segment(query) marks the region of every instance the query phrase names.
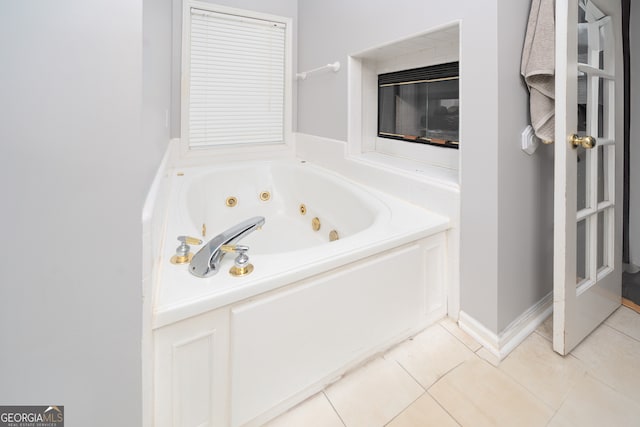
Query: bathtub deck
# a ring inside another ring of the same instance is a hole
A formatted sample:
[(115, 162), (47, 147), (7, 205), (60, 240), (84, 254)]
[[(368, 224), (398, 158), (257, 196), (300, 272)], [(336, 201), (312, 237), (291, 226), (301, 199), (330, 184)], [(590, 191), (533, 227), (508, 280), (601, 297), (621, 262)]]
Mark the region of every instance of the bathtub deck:
[[(187, 265), (171, 265), (168, 260), (175, 254), (175, 239), (178, 235), (196, 234), (198, 230), (188, 227), (183, 214), (173, 219), (170, 212), (167, 223), (162, 259), (158, 261), (158, 279), (155, 290), (153, 327), (158, 328), (189, 317), (243, 300), (348, 264), (402, 245), (442, 232), (450, 227), (449, 219), (370, 188), (358, 186), (358, 192), (369, 194), (382, 208), (375, 220), (366, 230), (330, 243), (274, 254), (248, 252), (255, 269), (250, 275), (238, 278), (230, 276), (227, 272), (233, 264), (233, 256), (225, 256), (219, 273), (209, 278), (196, 278), (187, 271)], [(184, 188), (189, 186), (187, 173), (173, 180), (169, 206), (179, 206), (183, 198)], [(217, 232), (209, 230), (211, 236)]]

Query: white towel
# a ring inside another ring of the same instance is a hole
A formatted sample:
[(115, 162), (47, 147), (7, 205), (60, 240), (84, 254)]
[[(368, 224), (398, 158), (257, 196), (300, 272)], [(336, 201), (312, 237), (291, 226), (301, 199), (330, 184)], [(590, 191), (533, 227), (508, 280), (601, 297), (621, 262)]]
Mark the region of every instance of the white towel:
[(555, 13), (554, 0), (532, 0), (528, 24), (523, 49), (521, 67), (521, 73), (524, 77), (530, 92), (530, 108), (531, 124), (537, 137), (546, 142), (553, 141), (555, 128), (555, 43)]

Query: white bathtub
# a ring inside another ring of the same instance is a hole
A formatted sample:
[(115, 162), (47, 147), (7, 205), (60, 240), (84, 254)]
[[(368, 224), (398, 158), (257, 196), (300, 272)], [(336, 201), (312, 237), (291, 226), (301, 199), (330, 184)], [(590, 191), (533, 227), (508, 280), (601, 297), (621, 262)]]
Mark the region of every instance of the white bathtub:
[[(278, 161), (173, 170), (163, 253), (157, 264), (159, 269), (154, 301), (154, 411), (156, 425), (259, 425), (318, 390), (358, 363), (426, 326), (446, 313), (446, 241), (444, 234), (449, 225), (448, 219), (371, 189), (356, 184), (320, 167), (297, 161)], [(253, 216), (265, 216), (264, 226), (237, 243), (247, 245), (254, 271), (245, 277), (232, 277), (228, 272), (235, 256), (226, 255), (217, 274), (204, 279), (190, 275), (187, 265), (170, 265), (180, 235), (189, 235), (207, 240), (240, 222)], [(320, 230), (312, 230), (312, 218), (320, 219)], [(335, 230), (340, 239), (330, 242), (330, 231)], [(233, 208), (226, 205), (229, 198), (236, 199)], [(201, 237), (204, 223), (207, 236)]]

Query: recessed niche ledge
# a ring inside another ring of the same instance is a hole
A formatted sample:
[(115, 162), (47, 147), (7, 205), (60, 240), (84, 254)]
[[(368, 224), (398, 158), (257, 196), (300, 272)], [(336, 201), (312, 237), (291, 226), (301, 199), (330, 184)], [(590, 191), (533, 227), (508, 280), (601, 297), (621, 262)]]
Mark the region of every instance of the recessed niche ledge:
[(368, 152), (348, 157), (353, 161), (362, 163), (375, 168), (382, 169), (410, 176), (415, 179), (435, 184), (455, 190), (459, 190), (458, 170), (443, 167), (411, 159), (389, 155), (377, 152)]

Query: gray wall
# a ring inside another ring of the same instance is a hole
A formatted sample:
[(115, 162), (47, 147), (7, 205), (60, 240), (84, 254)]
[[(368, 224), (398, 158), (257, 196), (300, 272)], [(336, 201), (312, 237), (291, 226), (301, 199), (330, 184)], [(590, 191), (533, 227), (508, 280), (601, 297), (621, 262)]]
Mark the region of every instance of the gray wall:
[(68, 426), (113, 426), (113, 413), (123, 425), (141, 425), (140, 348), (141, 312), (141, 207), (157, 163), (159, 149), (142, 138), (142, 0), (66, 0), (54, 2), (18, 1), (0, 3), (0, 50), (3, 64), (0, 68), (0, 142), (0, 178), (3, 183), (1, 233), (4, 243), (0, 251), (0, 379), (0, 403), (5, 404), (64, 404)]
[[(171, 138), (180, 138), (181, 73), (182, 29), (182, 6), (183, 0), (173, 0), (172, 40), (171, 49), (172, 58), (171, 75)], [(297, 56), (297, 50), (298, 0), (203, 0), (204, 2), (241, 9), (276, 15), (292, 19), (293, 25), (293, 69), (296, 70)], [(294, 84), (293, 104), (292, 108), (294, 112), (293, 123), (296, 124), (296, 90)]]
[(523, 41), (528, 18), (530, 0), (499, 0), (498, 17), (498, 80), (499, 117), (498, 140), (498, 249), (498, 331), (503, 330), (516, 318), (551, 291), (553, 287), (553, 146), (541, 145), (532, 157), (521, 151), (521, 132), (528, 122), (528, 95), (519, 73)]
[(630, 36), (631, 76), (631, 105), (630, 168), (630, 237), (630, 262), (640, 267), (640, 153), (640, 27), (636, 24), (640, 22), (640, 3), (631, 1)]
[(143, 106), (143, 136), (146, 144), (151, 150), (148, 154), (149, 158), (159, 160), (165, 152), (170, 135), (171, 117), (171, 82), (172, 53), (171, 49), (172, 41), (172, 0), (143, 0), (143, 47), (142, 54), (143, 66), (142, 70)]
[[(416, 0), (399, 0), (392, 3), (381, 0), (323, 1), (299, 0), (299, 69), (304, 70), (338, 60), (346, 64), (348, 55), (456, 20), (461, 20), (461, 289), (461, 309), (492, 331), (498, 333), (551, 290), (552, 263), (548, 251), (552, 237), (551, 207), (553, 196), (549, 181), (553, 165), (548, 152), (543, 149), (530, 158), (520, 150), (520, 133), (527, 123), (527, 93), (519, 75), (520, 56), (530, 1), (493, 0), (489, 1), (462, 0), (443, 2)], [(310, 79), (298, 84), (298, 128), (300, 132), (342, 140), (347, 139), (347, 72), (344, 68), (334, 78)]]

